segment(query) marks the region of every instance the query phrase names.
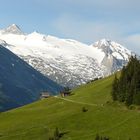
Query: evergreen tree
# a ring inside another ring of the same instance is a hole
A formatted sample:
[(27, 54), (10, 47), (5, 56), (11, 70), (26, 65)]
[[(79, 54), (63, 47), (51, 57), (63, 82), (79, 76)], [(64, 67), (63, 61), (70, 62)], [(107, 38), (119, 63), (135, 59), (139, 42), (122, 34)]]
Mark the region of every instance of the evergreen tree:
[(108, 137), (104, 137), (100, 136), (97, 134), (95, 138), (95, 140), (110, 140), (110, 138)]
[(140, 60), (138, 60), (136, 56), (132, 56), (129, 61), (127, 66), (123, 67), (123, 69), (122, 69), (120, 78), (118, 79), (116, 75), (115, 76), (114, 81), (112, 87), (112, 96), (113, 100), (117, 100), (121, 102), (125, 102), (128, 106), (132, 104), (140, 104)]
[(95, 139), (96, 140), (100, 140), (100, 137), (97, 133)]
[(54, 140), (59, 140), (60, 138), (60, 133), (58, 128), (56, 127), (54, 134)]

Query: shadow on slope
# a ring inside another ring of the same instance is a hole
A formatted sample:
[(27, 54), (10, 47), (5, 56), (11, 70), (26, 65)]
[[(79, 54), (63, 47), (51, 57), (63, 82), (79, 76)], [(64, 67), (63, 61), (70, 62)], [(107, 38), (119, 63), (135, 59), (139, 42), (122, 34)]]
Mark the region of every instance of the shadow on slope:
[(47, 91), (53, 94), (56, 94), (63, 88), (48, 78), (44, 76), (30, 66), (25, 62), (18, 57), (7, 49), (2, 46), (0, 46), (0, 81), (1, 89), (0, 100), (1, 98), (0, 106), (3, 108), (1, 109), (0, 107), (0, 112), (1, 111), (13, 108), (14, 107), (21, 106), (30, 103), (39, 99), (41, 90), (42, 91)]

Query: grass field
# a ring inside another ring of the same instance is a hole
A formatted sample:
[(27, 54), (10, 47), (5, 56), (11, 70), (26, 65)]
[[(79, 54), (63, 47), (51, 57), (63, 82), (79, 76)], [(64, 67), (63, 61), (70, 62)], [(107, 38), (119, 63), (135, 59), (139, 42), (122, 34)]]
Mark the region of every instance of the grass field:
[[(52, 136), (54, 131), (57, 126), (61, 132), (65, 133), (61, 140), (94, 140), (97, 133), (103, 136), (109, 136), (111, 140), (129, 140), (130, 137), (133, 140), (140, 140), (140, 112), (138, 109), (132, 110), (127, 109), (123, 104), (113, 103), (110, 95), (113, 76), (96, 81), (87, 85), (81, 86), (73, 91), (73, 95), (63, 99), (59, 97), (53, 97), (36, 102), (31, 104), (11, 111), (5, 112), (0, 114), (0, 140), (48, 140), (50, 136)], [(82, 109), (84, 106), (88, 111), (83, 113)]]

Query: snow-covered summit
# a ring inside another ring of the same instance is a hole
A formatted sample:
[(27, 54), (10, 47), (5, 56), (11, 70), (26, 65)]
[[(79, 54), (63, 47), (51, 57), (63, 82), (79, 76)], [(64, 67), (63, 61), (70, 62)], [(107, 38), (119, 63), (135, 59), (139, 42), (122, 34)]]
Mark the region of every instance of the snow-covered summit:
[(105, 54), (109, 56), (110, 55), (112, 55), (118, 59), (123, 59), (128, 60), (130, 55), (131, 55), (131, 51), (127, 49), (121, 45), (115, 42), (108, 39), (103, 39), (101, 40), (100, 40), (96, 42), (91, 46), (93, 46), (97, 48), (102, 50)]
[(108, 39), (103, 39), (89, 46), (89, 45), (70, 39), (63, 39), (56, 37), (48, 35), (41, 34), (37, 32), (29, 33), (31, 34), (19, 34), (19, 36), (16, 32), (12, 32), (9, 34), (0, 34), (0, 39), (5, 41), (9, 44), (7, 48), (19, 56), (31, 65), (36, 69), (53, 80), (65, 86), (74, 87), (81, 84), (86, 83), (86, 82), (95, 78), (105, 76), (121, 68), (127, 63), (130, 56), (131, 52), (121, 45), (112, 41)]
[(129, 58), (132, 54), (132, 52), (121, 45), (115, 42), (108, 39), (102, 39), (98, 41), (91, 45), (91, 46), (100, 50), (106, 54), (102, 58), (101, 64), (104, 70), (104, 75), (109, 74), (116, 71), (117, 70), (122, 68), (122, 66), (126, 65), (126, 64), (129, 60)]
[(112, 40), (106, 39), (102, 39), (94, 43), (95, 46), (99, 48), (99, 47), (103, 46), (101, 47), (105, 46), (109, 46), (109, 45), (111, 41)]
[(3, 34), (15, 34), (19, 35), (24, 34), (19, 27), (20, 26), (15, 25), (17, 24), (13, 24), (11, 25), (6, 28), (1, 30), (0, 32)]

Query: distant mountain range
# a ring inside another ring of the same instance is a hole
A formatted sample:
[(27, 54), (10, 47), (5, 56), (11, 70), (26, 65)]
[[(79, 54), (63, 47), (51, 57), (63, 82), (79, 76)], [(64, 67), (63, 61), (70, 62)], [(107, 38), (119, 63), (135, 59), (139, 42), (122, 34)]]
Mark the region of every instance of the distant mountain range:
[(40, 97), (40, 93), (44, 91), (45, 91), (49, 92), (53, 94), (57, 94), (61, 89), (62, 91), (62, 87), (57, 84), (48, 78), (44, 76), (41, 74), (17, 56), (4, 47), (8, 46), (7, 45), (4, 41), (1, 41), (0, 50), (0, 111), (4, 111), (9, 109), (17, 107), (30, 103), (39, 99)]
[(17, 55), (43, 74), (59, 84), (66, 86), (72, 87), (72, 88), (85, 83), (96, 78), (103, 77), (108, 75), (122, 68), (128, 61), (131, 55), (131, 51), (127, 49), (121, 45), (113, 41), (107, 39), (103, 39), (91, 45), (87, 45), (82, 43), (75, 40), (67, 39), (61, 39), (53, 36), (41, 34), (36, 32), (30, 33), (32, 34), (27, 34), (21, 31), (21, 30), (17, 25), (13, 24), (7, 28), (0, 30), (0, 39), (5, 41), (8, 45), (4, 45), (5, 47)]

